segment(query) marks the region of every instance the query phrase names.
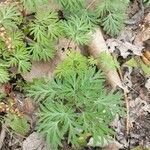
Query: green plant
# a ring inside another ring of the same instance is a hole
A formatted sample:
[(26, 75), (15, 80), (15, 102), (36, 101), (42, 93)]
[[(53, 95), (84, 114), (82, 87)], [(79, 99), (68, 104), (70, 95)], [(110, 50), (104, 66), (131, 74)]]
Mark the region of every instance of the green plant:
[(17, 26), (20, 22), (20, 18), (21, 20), (20, 16), (21, 16), (19, 11), (14, 4), (10, 5), (0, 5), (0, 26), (4, 26), (6, 28), (10, 29), (14, 28), (12, 27), (17, 28)]
[(145, 5), (150, 5), (150, 0), (143, 0), (143, 3), (147, 4)]
[(88, 68), (90, 64), (89, 63), (88, 59), (80, 54), (80, 52), (76, 52), (72, 51), (73, 52), (69, 52), (68, 51), (67, 56), (60, 65), (56, 68), (55, 73), (58, 78), (67, 77), (69, 75), (74, 73), (75, 72), (79, 73), (82, 72), (86, 71)]
[(0, 111), (1, 113), (5, 113), (6, 115), (2, 117), (3, 116), (0, 116), (4, 119), (1, 120), (1, 123), (5, 123), (7, 127), (11, 129), (11, 131), (12, 131), (17, 134), (24, 136), (29, 132), (30, 128), (30, 126), (27, 119), (23, 113), (16, 107), (16, 103), (15, 100), (10, 98), (10, 97), (6, 100), (5, 101), (4, 103), (4, 99), (6, 99), (6, 98), (6, 95), (0, 93)]
[[(96, 72), (95, 67), (91, 67), (87, 62), (84, 57), (78, 53), (74, 55), (76, 63), (72, 60), (72, 54), (68, 55), (66, 59), (59, 67), (59, 75), (61, 68), (66, 62), (66, 61), (70, 62), (70, 70), (67, 65), (66, 67), (69, 71), (66, 73), (62, 71), (60, 75), (64, 78), (58, 78), (57, 75), (54, 79), (48, 80), (44, 80), (46, 79), (36, 81), (29, 86), (28, 92), (29, 92), (28, 96), (32, 97), (36, 102), (42, 102), (38, 115), (37, 130), (45, 137), (47, 142), (54, 148), (58, 148), (58, 146), (62, 146), (62, 140), (67, 138), (68, 142), (75, 146), (79, 146), (78, 139), (82, 133), (90, 133), (93, 137), (95, 143), (100, 140), (106, 139), (110, 135), (114, 132), (109, 128), (109, 124), (113, 119), (117, 113), (121, 114), (122, 112), (121, 102), (120, 100), (121, 96), (120, 93), (113, 94), (113, 92), (107, 92), (105, 89), (103, 84), (104, 80), (102, 75), (100, 72)], [(84, 68), (80, 70), (81, 66), (87, 66)], [(80, 64), (76, 66), (74, 64)]]
[(101, 24), (106, 32), (112, 35), (117, 35), (122, 28), (125, 17), (126, 8), (128, 4), (128, 0), (122, 1), (114, 0), (98, 1), (95, 9), (90, 8), (90, 4), (85, 0), (76, 0), (78, 1), (70, 0), (54, 0), (54, 2), (61, 6), (62, 16), (59, 16), (58, 12), (54, 10), (50, 10), (48, 6), (48, 0), (36, 0), (21, 0), (19, 4), (14, 2), (10, 3), (1, 3), (0, 8), (0, 61), (1, 63), (0, 68), (1, 72), (0, 77), (0, 82), (5, 82), (9, 80), (9, 73), (8, 69), (12, 67), (17, 67), (20, 74), (24, 73), (30, 70), (32, 62), (32, 60), (40, 61), (41, 60), (47, 61), (53, 58), (56, 52), (55, 47), (57, 40), (61, 37), (65, 37), (75, 42), (80, 45), (86, 44), (90, 41), (91, 35), (97, 25)]
[(116, 70), (114, 69), (119, 68), (119, 64), (117, 60), (111, 56), (111, 54), (107, 52), (102, 52), (99, 59), (100, 63), (104, 66), (109, 69), (113, 69)]
[(24, 136), (28, 133), (30, 128), (26, 118), (23, 116), (18, 116), (15, 114), (8, 114), (5, 120), (6, 120), (6, 122), (9, 126), (14, 132), (23, 136)]
[(126, 18), (126, 11), (128, 6), (129, 0), (99, 0), (95, 1), (96, 5), (96, 7), (93, 11), (93, 9), (90, 9), (90, 4), (94, 2), (92, 1), (89, 5), (86, 0), (76, 0), (78, 1), (70, 0), (54, 0), (58, 2), (60, 2), (59, 3), (67, 16), (72, 16), (75, 14), (79, 17), (77, 18), (81, 18), (83, 17), (84, 22), (89, 25), (92, 26), (92, 24), (98, 24), (100, 21), (100, 24), (107, 33), (113, 36), (118, 35), (120, 31), (124, 26), (124, 22)]
[[(2, 83), (8, 80), (9, 80), (9, 74), (7, 70), (7, 64), (6, 66), (4, 62), (0, 62), (0, 82), (2, 82)], [(2, 61), (1, 59), (0, 61)]]
[(109, 34), (113, 36), (117, 35), (123, 27), (124, 26), (124, 22), (126, 18), (126, 10), (128, 6), (129, 0), (101, 0), (99, 6), (98, 4), (97, 10), (101, 17), (101, 25), (102, 25), (104, 30)]
[(84, 22), (85, 17), (84, 19), (84, 17), (80, 17), (80, 18), (77, 16), (72, 16), (66, 21), (64, 21), (64, 27), (63, 25), (64, 32), (67, 38), (69, 38), (73, 41), (74, 41), (78, 44), (84, 44), (88, 43), (88, 41), (90, 40), (89, 36), (90, 38), (90, 33), (91, 29), (89, 25), (88, 26), (87, 22)]
[[(14, 2), (0, 4), (0, 82), (4, 83), (11, 79), (12, 74), (11, 69), (13, 66), (17, 69), (16, 74), (23, 74), (29, 71), (32, 65), (32, 61), (47, 61), (53, 58), (56, 53), (56, 44), (60, 37), (65, 37), (79, 45), (84, 45), (88, 43), (95, 28), (99, 25), (104, 26), (104, 30), (111, 35), (117, 35), (122, 28), (128, 1), (118, 0), (114, 0), (98, 1), (98, 3), (94, 9), (90, 7), (86, 0), (54, 0), (55, 3), (61, 7), (59, 11), (49, 9), (48, 0), (21, 0), (19, 4)], [(40, 109), (38, 115), (37, 130), (46, 138), (47, 142), (55, 148), (62, 145), (62, 140), (66, 138), (73, 146), (79, 146), (78, 139), (82, 134), (91, 134), (95, 142), (106, 138), (114, 132), (109, 128), (109, 124), (113, 119), (117, 113), (122, 114), (121, 100), (121, 95), (106, 91), (103, 84), (104, 80), (102, 74), (96, 70), (95, 62), (92, 58), (88, 59), (76, 52), (70, 52), (64, 61), (59, 65), (55, 71), (55, 76), (50, 80), (45, 78), (42, 80), (38, 80), (30, 84), (29, 88), (27, 89), (29, 97), (40, 103)], [(10, 123), (10, 127), (15, 131), (21, 134), (25, 135), (29, 128), (26, 118), (20, 118), (9, 113), (6, 119)], [(62, 14), (58, 14), (60, 10)], [(16, 126), (21, 123), (21, 126)], [(104, 58), (109, 58), (108, 56)], [(115, 67), (117, 66), (115, 62)]]
[(48, 4), (48, 0), (21, 0), (21, 4), (22, 3), (24, 8), (27, 10), (32, 12), (37, 10), (39, 7), (40, 6), (46, 4)]

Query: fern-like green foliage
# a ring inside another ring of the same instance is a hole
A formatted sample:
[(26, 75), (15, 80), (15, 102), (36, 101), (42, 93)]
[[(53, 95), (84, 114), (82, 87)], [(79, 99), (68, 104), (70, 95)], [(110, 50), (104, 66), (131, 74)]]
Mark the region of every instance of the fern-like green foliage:
[(78, 44), (84, 44), (88, 43), (88, 42), (90, 39), (91, 34), (90, 33), (91, 29), (90, 27), (84, 19), (84, 17), (79, 18), (78, 16), (73, 16), (71, 17), (66, 21), (63, 22), (63, 29), (65, 34), (67, 38), (69, 38), (74, 41)]
[(30, 35), (32, 35), (34, 36), (34, 40), (33, 42), (28, 45), (30, 45), (29, 50), (30, 48), (31, 55), (34, 61), (35, 60), (44, 60), (44, 61), (48, 60), (53, 57), (55, 53), (54, 48), (55, 40), (60, 36), (62, 32), (61, 31), (61, 23), (59, 22), (57, 13), (53, 12), (51, 12), (48, 8), (46, 11), (46, 8), (41, 8), (43, 9), (40, 9), (36, 12), (35, 19), (30, 25)]
[(110, 53), (106, 52), (102, 52), (99, 59), (100, 63), (103, 64), (106, 68), (110, 69), (114, 69), (115, 70), (117, 68), (119, 68), (119, 64), (117, 60), (112, 56), (111, 55)]
[(7, 123), (12, 130), (16, 133), (24, 136), (29, 132), (30, 127), (28, 123), (26, 118), (24, 116), (20, 116), (20, 117), (14, 114), (8, 114), (6, 118), (5, 118)]
[[(17, 67), (20, 74), (29, 71), (33, 60), (42, 60), (46, 61), (53, 58), (55, 54), (55, 46), (59, 37), (66, 37), (75, 43), (83, 45), (89, 42), (93, 30), (100, 22), (107, 34), (117, 35), (122, 28), (125, 17), (125, 12), (128, 4), (128, 0), (101, 0), (94, 10), (90, 8), (86, 0), (53, 0), (61, 6), (63, 16), (59, 16), (58, 12), (52, 11), (45, 5), (48, 4), (48, 0), (21, 0), (23, 11), (25, 14), (20, 13), (19, 8), (13, 2), (9, 4), (0, 4), (0, 27), (4, 28), (8, 37), (4, 39), (2, 33), (0, 37), (0, 82), (4, 83), (9, 80), (9, 68), (13, 67)], [(77, 147), (78, 145), (80, 135), (88, 133), (93, 136), (95, 143), (100, 140), (105, 139), (114, 132), (109, 128), (109, 124), (113, 119), (117, 113), (122, 114), (121, 100), (121, 94), (106, 91), (103, 84), (104, 82), (104, 78), (101, 72), (97, 72), (94, 66), (96, 62), (92, 59), (88, 59), (77, 52), (70, 52), (65, 60), (56, 68), (55, 75), (51, 80), (45, 79), (38, 80), (31, 83), (28, 89), (28, 96), (40, 103), (40, 107), (38, 115), (37, 129), (46, 139), (47, 143), (51, 145), (55, 149), (62, 145), (62, 141), (67, 138), (68, 142)], [(29, 126), (25, 118), (21, 118), (8, 113), (7, 120), (10, 125), (11, 129), (20, 134), (24, 135), (29, 131)], [(13, 47), (12, 52), (8, 51), (8, 43)], [(103, 55), (108, 59), (111, 57)]]
[(9, 79), (9, 74), (7, 70), (8, 69), (4, 67), (0, 67), (0, 82), (3, 83), (8, 81)]
[(15, 28), (18, 26), (16, 25), (20, 23), (20, 16), (21, 16), (18, 9), (17, 9), (15, 5), (11, 4), (13, 5), (0, 5), (0, 26), (4, 26), (6, 28), (12, 29), (12, 27), (16, 27)]
[(0, 27), (4, 27), (7, 33), (9, 39), (10, 38), (14, 49), (12, 53), (8, 52), (8, 49), (6, 44), (0, 36), (0, 55), (1, 63), (0, 67), (1, 71), (0, 76), (0, 82), (7, 82), (9, 79), (9, 74), (7, 70), (12, 66), (14, 66), (18, 67), (18, 71), (21, 72), (25, 72), (29, 70), (30, 70), (31, 65), (30, 61), (30, 57), (29, 53), (26, 48), (26, 45), (23, 40), (24, 39), (24, 35), (18, 28), (18, 26), (21, 22), (22, 18), (20, 13), (16, 6), (13, 4), (4, 4), (0, 5)]
[(9, 34), (12, 40), (12, 44), (14, 45), (14, 48), (25, 46), (25, 43), (23, 42), (24, 36), (23, 32), (22, 32), (19, 30), (16, 30), (9, 32)]
[[(63, 14), (64, 19), (60, 19), (60, 17), (57, 12), (52, 11), (47, 7), (48, 1), (46, 0), (21, 0), (24, 9), (30, 12), (33, 12), (33, 16), (29, 17), (24, 17), (20, 12), (18, 8), (14, 3), (8, 4), (0, 4), (0, 27), (4, 27), (8, 35), (11, 39), (14, 50), (11, 54), (8, 51), (8, 49), (4, 39), (0, 39), (2, 45), (0, 46), (1, 50), (0, 54), (1, 59), (8, 63), (8, 68), (12, 66), (18, 67), (18, 70), (20, 73), (25, 72), (30, 70), (32, 60), (38, 61), (42, 60), (47, 61), (50, 59), (52, 59), (55, 54), (55, 45), (60, 37), (66, 37), (80, 45), (87, 44), (90, 40), (92, 32), (96, 26), (100, 23), (104, 27), (103, 29), (109, 34), (113, 35), (117, 35), (122, 28), (125, 16), (126, 9), (128, 5), (128, 0), (122, 1), (124, 0), (103, 0), (98, 2), (95, 9), (96, 10), (90, 9), (90, 4), (85, 0), (76, 0), (78, 1), (70, 0), (52, 0), (61, 6)], [(2, 72), (6, 74), (6, 68), (2, 68)]]
[(3, 83), (8, 81), (9, 79), (9, 74), (7, 70), (7, 68), (8, 66), (6, 62), (1, 59), (0, 60), (0, 83)]
[(16, 48), (14, 52), (10, 55), (9, 56), (7, 60), (8, 60), (8, 64), (11, 66), (19, 67), (18, 68), (19, 73), (23, 72), (24, 73), (30, 70), (31, 67), (30, 58), (29, 52), (27, 51), (25, 47), (19, 47), (17, 48)]
[(86, 3), (86, 0), (53, 0), (56, 2), (61, 5), (62, 8), (66, 10), (71, 12), (75, 10), (78, 10), (84, 7), (85, 7)]
[[(9, 79), (9, 74), (7, 70), (9, 69), (7, 68), (8, 66), (6, 62), (5, 60), (4, 62), (4, 60), (0, 58), (0, 83), (3, 83), (8, 81)], [(1, 51), (1, 47), (5, 46), (3, 42), (1, 40), (0, 43), (0, 49)], [(0, 57), (2, 57), (2, 53), (0, 50)]]
[[(30, 54), (26, 48), (24, 42), (23, 44), (23, 40), (21, 40), (21, 33), (19, 32), (15, 32), (17, 33), (12, 33), (11, 35), (13, 38), (12, 42), (14, 45), (14, 51), (11, 53), (9, 53), (5, 45), (4, 48), (3, 46), (1, 53), (1, 57), (2, 55), (3, 59), (5, 59), (5, 63), (7, 66), (7, 70), (8, 68), (9, 67), (16, 67), (18, 68), (18, 72), (20, 73), (24, 73), (30, 70), (31, 66), (30, 58)], [(2, 61), (4, 62), (4, 60)]]
[(143, 0), (144, 3), (148, 5), (150, 5), (150, 0)]
[(37, 42), (32, 42), (34, 43), (30, 43), (30, 47), (28, 48), (30, 51), (32, 59), (38, 61), (42, 60), (47, 61), (51, 58), (53, 58), (54, 54), (55, 54), (54, 47), (53, 45), (46, 43), (48, 44), (43, 44), (43, 45)]
[(123, 28), (124, 24), (125, 15), (124, 17), (122, 14), (118, 13), (112, 13), (114, 14), (109, 14), (108, 16), (103, 19), (102, 20), (102, 26), (104, 27), (103, 29), (109, 34), (113, 36), (117, 35), (118, 33), (119, 35), (120, 30)]
[(78, 73), (83, 72), (88, 69), (89, 65), (89, 63), (87, 59), (78, 52), (70, 51), (72, 52), (68, 52), (67, 55), (67, 56), (60, 65), (56, 68), (55, 73), (58, 78), (65, 77), (76, 72)]
[[(113, 132), (108, 126), (117, 113), (122, 114), (121, 100), (120, 102), (121, 95), (119, 93), (113, 94), (113, 92), (107, 92), (104, 88), (103, 82), (104, 82), (103, 76), (100, 72), (96, 72), (95, 67), (88, 67), (87, 62), (84, 57), (78, 53), (75, 55), (76, 63), (71, 59), (73, 55), (71, 53), (68, 57), (71, 64), (65, 67), (69, 69), (67, 76), (63, 76), (63, 78), (56, 78), (49, 80), (38, 80), (31, 84), (28, 90), (29, 94), (28, 95), (38, 102), (43, 102), (40, 108), (38, 115), (39, 119), (37, 125), (37, 130), (45, 137), (47, 142), (55, 149), (62, 145), (62, 140), (67, 137), (68, 143), (70, 143), (74, 146), (78, 146), (78, 139), (81, 133), (90, 133), (93, 137), (95, 142), (100, 140), (107, 139), (108, 135), (114, 134)], [(66, 59), (59, 68), (61, 68), (67, 61)], [(77, 66), (72, 67), (75, 63)], [(89, 68), (81, 68), (84, 66)], [(66, 75), (62, 70), (62, 74)], [(78, 70), (82, 69), (82, 71)], [(67, 67), (71, 66), (70, 68)], [(73, 73), (72, 68), (74, 71)]]
[[(23, 17), (19, 11), (18, 7), (13, 3), (7, 4), (3, 4), (3, 2), (0, 6), (0, 27), (3, 27), (8, 37), (7, 38), (11, 39), (11, 43), (10, 43), (13, 47), (11, 54), (8, 50), (8, 46), (4, 40), (5, 39), (0, 36), (0, 58), (6, 65), (7, 63), (7, 67), (1, 67), (0, 82), (4, 82), (8, 81), (9, 77), (9, 74), (7, 70), (11, 67), (17, 67), (19, 73), (24, 73), (30, 70), (31, 66), (31, 61), (34, 60), (42, 60), (46, 61), (50, 59), (54, 56), (55, 52), (54, 45), (56, 44), (55, 40), (61, 35), (62, 30), (61, 25), (63, 24), (59, 21), (57, 13), (55, 12), (50, 11), (47, 7), (40, 7), (44, 4), (46, 4), (46, 0), (44, 1), (39, 1), (24, 0), (22, 1), (24, 8), (25, 8), (30, 5), (29, 10), (31, 6), (35, 8), (39, 3), (40, 8), (36, 9), (30, 11), (35, 11), (35, 17), (32, 21), (32, 19), (26, 20), (27, 18), (22, 19), (22, 16)], [(26, 36), (29, 36), (30, 41), (26, 41)], [(29, 26), (25, 26), (24, 23), (26, 24), (26, 21), (29, 22)], [(5, 64), (0, 63), (3, 65)], [(23, 31), (28, 31), (26, 32)]]
[(60, 140), (64, 139), (64, 135), (68, 132), (69, 132), (69, 139), (67, 139), (71, 142), (76, 142), (77, 140), (77, 130), (76, 117), (73, 109), (69, 107), (64, 105), (63, 103), (54, 102), (47, 102), (49, 103), (45, 103), (45, 106), (41, 106), (41, 111), (39, 114), (38, 127), (37, 127), (39, 132), (41, 132), (46, 138), (47, 143), (51, 143), (53, 147), (53, 148), (57, 148), (59, 146), (57, 145), (62, 146), (62, 141)]
[(43, 44), (49, 42), (51, 40), (55, 39), (59, 36), (61, 35), (61, 31), (60, 24), (59, 22), (57, 13), (53, 12), (52, 12), (47, 8), (44, 8), (37, 10), (35, 17), (35, 20), (31, 23), (30, 28), (31, 33), (29, 34), (34, 35), (34, 40), (37, 40), (37, 42), (42, 42)]
[(87, 6), (87, 2), (84, 0), (76, 0), (78, 1), (70, 0), (64, 0), (66, 1), (58, 0), (53, 0), (56, 1), (62, 8), (64, 13), (64, 17), (67, 19), (64, 21), (63, 22), (63, 26), (62, 26), (64, 33), (67, 38), (69, 38), (74, 41), (78, 44), (84, 45), (82, 44), (87, 44), (90, 39), (91, 34), (89, 33), (94, 30), (96, 24), (98, 24), (98, 16), (96, 12), (97, 11), (92, 11), (87, 9), (86, 6)]
[(76, 0), (78, 1), (70, 0), (55, 0), (56, 2), (60, 2), (59, 3), (63, 9), (66, 16), (68, 19), (68, 16), (74, 16), (75, 13), (80, 19), (83, 18), (84, 22), (84, 23), (90, 25), (90, 26), (94, 24), (96, 25), (100, 23), (104, 28), (105, 31), (112, 36), (118, 35), (120, 31), (124, 26), (124, 22), (126, 18), (126, 11), (128, 6), (129, 0), (101, 0), (97, 1), (95, 10), (89, 8), (90, 4), (86, 3), (88, 2), (84, 0)]
[(118, 35), (121, 29), (123, 28), (125, 19), (126, 19), (126, 10), (128, 6), (129, 0), (102, 0), (101, 2), (100, 0), (99, 6), (98, 4), (97, 10), (101, 17), (101, 24), (104, 28), (103, 29), (109, 34), (113, 36)]
[(25, 9), (32, 12), (36, 11), (39, 7), (43, 5), (48, 4), (48, 0), (21, 0), (22, 3)]

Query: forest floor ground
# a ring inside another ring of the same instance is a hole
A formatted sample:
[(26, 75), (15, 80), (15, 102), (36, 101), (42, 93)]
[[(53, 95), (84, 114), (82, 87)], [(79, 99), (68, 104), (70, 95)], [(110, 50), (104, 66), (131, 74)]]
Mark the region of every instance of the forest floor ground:
[[(147, 8), (141, 5), (140, 0), (133, 0), (129, 8), (128, 13), (129, 18), (126, 22), (126, 25), (124, 29), (117, 38), (112, 38), (104, 34), (105, 41), (108, 47), (114, 54), (118, 59), (118, 60), (121, 65), (121, 70), (124, 81), (124, 83), (129, 91), (127, 95), (129, 108), (129, 116), (130, 124), (128, 136), (126, 133), (126, 124), (124, 118), (117, 117), (111, 125), (116, 133), (116, 135), (113, 142), (105, 148), (102, 148), (106, 150), (130, 149), (137, 148), (134, 150), (141, 150), (145, 148), (150, 148), (150, 77), (150, 70), (143, 71), (140, 65), (136, 68), (132, 68), (133, 63), (130, 58), (135, 55), (135, 61), (140, 61), (141, 57), (138, 55), (140, 50), (139, 46), (134, 43), (135, 38), (137, 34), (141, 33), (140, 37), (147, 39), (144, 40), (146, 47), (145, 49), (150, 52), (150, 27), (147, 27), (146, 24), (147, 22), (144, 22), (145, 17), (149, 14), (149, 15), (146, 19), (149, 25), (150, 23), (150, 8)], [(21, 150), (23, 146), (25, 150), (46, 150), (44, 141), (40, 138), (37, 135), (34, 131), (34, 115), (30, 118), (33, 123), (33, 128), (29, 134), (27, 138), (17, 137), (19, 136), (14, 136), (8, 131), (2, 127), (0, 135), (0, 143), (2, 146), (2, 150)], [(43, 73), (43, 69), (47, 70), (48, 64), (35, 64), (35, 68), (39, 67), (38, 70), (38, 74), (33, 68), (31, 75), (27, 75), (23, 78), (31, 78), (37, 73), (37, 77), (41, 67), (41, 73)], [(30, 114), (34, 113), (34, 107), (28, 103), (28, 110)], [(94, 148), (90, 146), (82, 149), (91, 150), (103, 149), (99, 147)], [(18, 92), (14, 91), (20, 100), (23, 96), (24, 97), (23, 93)], [(69, 146), (64, 143), (64, 147), (60, 150), (72, 150)], [(15, 85), (16, 80), (12, 81)], [(60, 46), (63, 48), (64, 43)], [(150, 68), (150, 60), (148, 64)]]

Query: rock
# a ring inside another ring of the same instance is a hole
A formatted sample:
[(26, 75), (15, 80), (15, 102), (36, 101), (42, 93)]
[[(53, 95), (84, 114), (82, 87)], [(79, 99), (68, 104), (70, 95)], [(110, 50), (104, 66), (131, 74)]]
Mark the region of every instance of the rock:
[(25, 150), (53, 150), (49, 148), (48, 147), (45, 143), (42, 137), (41, 137), (35, 132), (33, 132), (30, 136), (29, 134), (29, 138), (28, 136), (25, 141), (23, 143), (22, 149)]

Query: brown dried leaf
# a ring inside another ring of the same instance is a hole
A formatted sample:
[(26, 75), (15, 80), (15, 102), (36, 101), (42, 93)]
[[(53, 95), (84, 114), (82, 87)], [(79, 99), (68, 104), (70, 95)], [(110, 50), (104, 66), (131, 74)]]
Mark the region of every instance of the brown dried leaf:
[(0, 140), (0, 149), (1, 149), (4, 143), (4, 140), (6, 136), (6, 129), (3, 123), (1, 127)]
[(32, 100), (31, 100), (27, 98), (24, 100), (23, 108), (23, 112), (24, 110), (25, 114), (30, 115), (28, 116), (32, 115), (36, 108), (35, 105)]
[(119, 148), (115, 143), (111, 143), (113, 144), (108, 144), (110, 145), (106, 146), (107, 147), (102, 150), (119, 150)]
[(24, 79), (27, 81), (31, 81), (35, 78), (47, 77), (50, 78), (52, 77), (55, 69), (61, 62), (64, 58), (66, 55), (68, 47), (70, 49), (78, 49), (78, 47), (71, 41), (65, 38), (61, 38), (60, 40), (59, 38), (58, 44), (56, 46), (57, 52), (53, 59), (52, 60), (48, 62), (40, 61), (34, 61), (32, 62), (32, 66), (31, 71), (23, 75)]
[(126, 57), (131, 53), (128, 51), (132, 51), (132, 53), (136, 55), (141, 56), (142, 52), (141, 54), (143, 47), (141, 46), (137, 46), (125, 41), (126, 42), (119, 41), (121, 40), (114, 39), (111, 39), (107, 40), (107, 43), (110, 48), (110, 52), (111, 51), (113, 52), (116, 48), (119, 49), (120, 52), (122, 57), (124, 58), (128, 58)]
[(145, 84), (145, 86), (149, 92), (150, 90), (150, 79), (148, 79)]
[(38, 61), (33, 61), (32, 63), (32, 67), (30, 71), (30, 72), (27, 73), (23, 75), (24, 79), (27, 81), (31, 81), (35, 78), (40, 78), (46, 76), (48, 76), (48, 73), (51, 66), (51, 62), (45, 62), (41, 61), (37, 62)]
[(150, 61), (150, 51), (146, 51), (143, 53), (146, 58)]
[(35, 132), (33, 132), (30, 136), (26, 138), (26, 139), (23, 143), (23, 147), (22, 145), (23, 150), (51, 150), (51, 149), (47, 147), (43, 139), (44, 138), (42, 138)]
[(149, 14), (145, 17), (144, 22), (143, 26), (142, 24), (142, 29), (137, 35), (135, 39), (134, 43), (138, 45), (143, 45), (143, 42), (149, 39), (150, 39), (150, 13), (147, 13)]
[[(92, 40), (90, 44), (88, 45), (89, 47), (89, 52), (93, 57), (97, 59), (97, 57), (98, 59), (101, 53), (107, 51), (105, 52), (109, 52), (108, 48), (104, 39), (102, 33), (100, 29), (99, 30), (98, 28), (92, 36)], [(113, 88), (116, 88), (118, 86), (122, 88), (123, 88), (120, 78), (116, 70), (112, 70), (105, 67), (101, 64), (99, 62), (98, 66), (105, 74), (107, 79)]]
[(141, 58), (144, 64), (150, 67), (150, 62), (147, 58), (147, 56), (146, 58), (143, 54), (141, 57)]

